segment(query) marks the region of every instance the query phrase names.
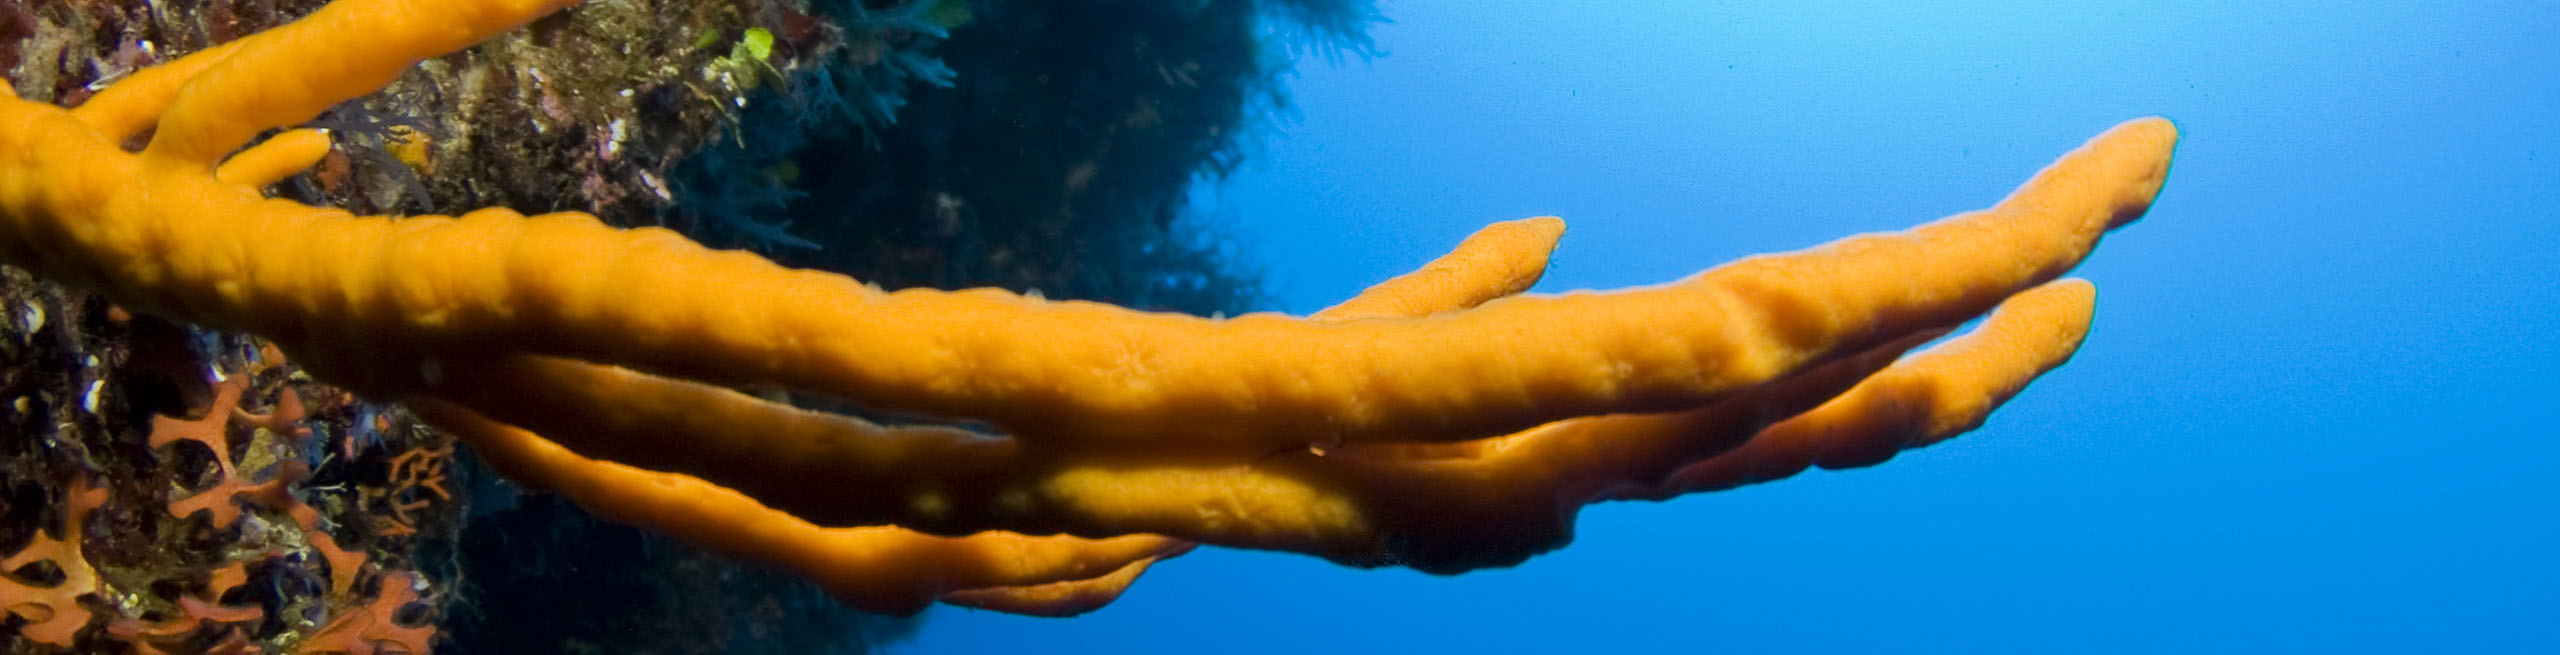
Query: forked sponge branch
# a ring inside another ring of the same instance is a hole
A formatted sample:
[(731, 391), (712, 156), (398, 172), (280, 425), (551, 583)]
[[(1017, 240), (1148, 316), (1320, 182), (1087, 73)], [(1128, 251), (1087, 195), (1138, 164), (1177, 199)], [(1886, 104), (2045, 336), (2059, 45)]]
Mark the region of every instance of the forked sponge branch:
[[(750, 253), (712, 250), (665, 229), (615, 229), (584, 213), (526, 216), (504, 208), (394, 219), (264, 197), (259, 189), (326, 153), (312, 132), (292, 130), (242, 151), (255, 134), (300, 123), (332, 104), (372, 91), (418, 60), (459, 50), (568, 3), (530, 0), (338, 0), (303, 20), (138, 73), (75, 111), (13, 98), (0, 100), (0, 261), (104, 293), (127, 307), (270, 338), (315, 375), (382, 400), (408, 401), (523, 477), (617, 516), (807, 575), (914, 560), (946, 567), (837, 592), (851, 603), (902, 610), (943, 595), (984, 606), (1057, 613), (1108, 600), (1138, 569), (1193, 542), (1305, 552), (1360, 566), (1400, 564), (1441, 573), (1508, 564), (1562, 544), (1579, 506), (1611, 497), (1658, 497), (1782, 476), (1811, 464), (1858, 465), (1965, 430), (2077, 348), (2093, 298), (2084, 282), (2053, 282), (2090, 254), (2101, 236), (2143, 214), (2165, 179), (2178, 131), (2157, 117), (2120, 124), (2058, 160), (1997, 205), (1895, 233), (1858, 236), (1800, 252), (1746, 258), (1663, 286), (1524, 296), (1563, 226), (1552, 218), (1501, 225), (1435, 264), (1318, 316), (1190, 317), (984, 290), (883, 292), (844, 275), (786, 268)], [(1004, 435), (882, 426), (765, 401), (737, 389), (776, 385), (890, 411), (985, 421)], [(1908, 359), (1902, 351), (1989, 312), (1978, 333)], [(1053, 565), (998, 569), (987, 548), (1037, 549)], [(139, 154), (119, 145), (156, 124)], [(720, 531), (727, 520), (753, 521), (752, 535)], [(718, 492), (670, 496), (668, 484)]]

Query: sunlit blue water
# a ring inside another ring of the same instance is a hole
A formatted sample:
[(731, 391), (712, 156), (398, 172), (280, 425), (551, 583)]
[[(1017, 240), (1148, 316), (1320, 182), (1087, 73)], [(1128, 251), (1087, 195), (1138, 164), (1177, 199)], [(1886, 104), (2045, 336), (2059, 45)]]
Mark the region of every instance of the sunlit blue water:
[(1310, 311), (1424, 260), (1487, 221), (1558, 213), (1572, 225), (1543, 291), (1663, 282), (1746, 253), (1790, 249), (1987, 205), (2050, 159), (2120, 120), (2157, 113), (2185, 131), (2172, 178), (2150, 217), (2113, 235), (2079, 273), (2100, 285), (2098, 323), (2083, 352), (1971, 435), (1876, 467), (1655, 504), (1610, 504), (1585, 512), (1576, 544), (1517, 568), (1449, 578), (1340, 568), (1306, 557), (1210, 550), (1160, 565), (1114, 606), (1077, 620), (1040, 620), (939, 607), (904, 653), (1236, 650), (1241, 652), (1776, 651), (2524, 651), (2560, 648), (2560, 400), (2560, 335), (2560, 3), (2187, 2), (1973, 3), (1761, 3), (1385, 1), (1392, 23), (1374, 31), (1387, 56), (1333, 66), (1310, 60), (1293, 86), (1302, 118), (1273, 131), (1257, 164), (1200, 204), (1241, 225), (1294, 311)]

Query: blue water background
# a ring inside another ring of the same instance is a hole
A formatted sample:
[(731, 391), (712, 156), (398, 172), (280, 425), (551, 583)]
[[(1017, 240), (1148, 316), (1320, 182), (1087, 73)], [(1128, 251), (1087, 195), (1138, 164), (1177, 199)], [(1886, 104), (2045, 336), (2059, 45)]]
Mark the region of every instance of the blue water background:
[(1815, 473), (1743, 490), (1586, 510), (1575, 544), (1515, 568), (1450, 577), (1345, 569), (1305, 556), (1209, 549), (1156, 567), (1114, 606), (1076, 620), (1041, 620), (940, 607), (905, 652), (1519, 652), (1523, 651), (2474, 652), (2560, 649), (2560, 346), (2560, 2), (1743, 2), (1386, 1), (1376, 60), (1305, 61), (1294, 88), (1300, 117), (1271, 131), (1253, 166), (1198, 204), (1241, 228), (1292, 312), (1310, 311), (1426, 260), (1487, 221), (1556, 213), (1571, 225), (1542, 291), (1664, 282), (1745, 254), (1792, 249), (1988, 205), (2051, 159), (2118, 121), (2155, 113), (2176, 119), (2185, 134), (2170, 181), (2149, 217), (2114, 234), (2079, 271), (2101, 290), (2095, 328), (2077, 359), (2026, 391), (1977, 433), (1866, 470)]

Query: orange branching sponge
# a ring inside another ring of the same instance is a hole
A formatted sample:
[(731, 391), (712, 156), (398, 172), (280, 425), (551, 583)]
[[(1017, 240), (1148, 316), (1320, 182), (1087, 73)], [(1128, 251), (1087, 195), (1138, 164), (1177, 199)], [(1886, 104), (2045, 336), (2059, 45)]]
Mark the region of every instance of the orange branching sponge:
[[(1189, 549), (1186, 543), (1160, 536), (1134, 535), (1098, 540), (1062, 536), (1038, 537), (997, 531), (946, 538), (893, 527), (824, 528), (765, 507), (745, 495), (686, 476), (655, 472), (584, 458), (522, 430), (498, 424), (441, 401), (423, 400), (412, 405), (421, 417), (467, 440), (505, 474), (536, 487), (562, 493), (603, 519), (646, 526), (729, 556), (761, 562), (811, 579), (846, 604), (879, 611), (912, 612), (946, 594), (965, 590), (1031, 586), (1107, 576), (1120, 569)], [(1022, 604), (1021, 613), (1063, 615), (1091, 609), (1091, 605), (1045, 602)]]
[(1681, 468), (1661, 485), (1639, 496), (1662, 498), (1789, 477), (1813, 465), (1836, 469), (1874, 465), (1903, 450), (1933, 444), (1980, 426), (1992, 410), (2021, 391), (2032, 378), (2067, 361), (2087, 332), (2095, 289), (2088, 281), (2061, 280), (2018, 294), (1984, 319), (1985, 323), (1972, 334), (1913, 353), (1816, 408), (1766, 427), (1740, 446)]
[[(1502, 225), (1433, 265), (1319, 316), (1182, 317), (984, 290), (883, 292), (841, 275), (784, 268), (748, 253), (712, 251), (663, 229), (613, 230), (583, 213), (524, 216), (501, 208), (392, 220), (266, 198), (258, 190), (326, 152), (313, 133), (292, 130), (253, 146), (250, 138), (377, 87), (410, 63), (464, 47), (565, 4), (539, 0), (340, 0), (295, 23), (136, 74), (75, 110), (0, 99), (0, 260), (104, 292), (126, 306), (269, 337), (319, 378), (420, 410), (507, 471), (606, 513), (817, 578), (862, 568), (893, 583), (829, 586), (852, 603), (906, 610), (927, 597), (1028, 612), (1083, 607), (1114, 595), (1143, 566), (1192, 542), (1307, 552), (1355, 565), (1401, 564), (1439, 573), (1508, 564), (1563, 543), (1578, 506), (1612, 497), (1657, 497), (1779, 476), (1811, 464), (1856, 465), (1963, 431), (2076, 348), (2091, 311), (2087, 284), (2053, 281), (2090, 253), (2102, 234), (2143, 214), (2165, 178), (2177, 132), (2165, 119), (2128, 121), (2067, 155), (1991, 209), (1794, 253), (1749, 258), (1661, 286), (1549, 296), (1522, 295), (1563, 226), (1552, 218)], [(777, 404), (739, 390), (778, 386), (885, 410), (983, 422), (1001, 435), (934, 427), (894, 427)], [(1989, 312), (1975, 334), (1904, 359), (1903, 352)], [(140, 153), (119, 145), (153, 126)]]
[[(1570, 508), (1596, 497), (1591, 491), (1541, 487), (1531, 475), (1564, 475), (1565, 462), (1517, 457), (1501, 469), (1405, 466), (1404, 459), (1442, 460), (1494, 444), (1347, 442), (1328, 432), (1311, 433), (1299, 447), (1235, 453), (1220, 447), (1134, 451), (1110, 443), (1061, 447), (940, 428), (884, 428), (843, 416), (775, 408), (746, 393), (548, 356), (520, 355), (444, 366), (457, 383), (437, 392), (495, 419), (553, 437), (572, 449), (638, 467), (687, 473), (736, 490), (815, 523), (849, 525), (891, 523), (947, 533), (999, 529), (1101, 536), (1135, 533), (1166, 534), (1216, 544), (1295, 550), (1360, 564), (1396, 562), (1438, 572), (1509, 563), (1562, 542)], [(1586, 472), (1576, 486), (1657, 486), (1678, 467), (1743, 443), (1765, 424), (1829, 400), (1936, 329), (1893, 332), (1893, 339), (1790, 371), (1776, 379), (1736, 390), (1687, 410), (1533, 428), (1527, 434), (1594, 436), (1497, 440), (1506, 449), (1545, 443), (1538, 452), (1632, 461)], [(1929, 226), (1916, 234), (1862, 237), (1815, 252), (1823, 257), (1848, 256), (1965, 227), (2015, 233), (2001, 223), (2038, 218), (2039, 187), (2032, 185), (2001, 208)], [(2118, 129), (2039, 176), (2040, 183), (2084, 177), (2089, 166), (2122, 166), (2128, 148), (2153, 149), (2163, 124), (2145, 122)], [(1489, 484), (1448, 487), (1437, 497), (1418, 478), (1426, 472)], [(1490, 309), (1506, 298), (1470, 310), (1414, 319), (1367, 319), (1353, 324), (1430, 322)], [(2041, 366), (2001, 369), (2017, 385), (2045, 369)], [(1766, 311), (1816, 312), (1817, 306), (1784, 304)], [(2102, 230), (2118, 217), (2091, 217), (2087, 229)], [(559, 407), (613, 407), (611, 412), (560, 412)], [(1535, 498), (1553, 509), (1522, 515)], [(1465, 385), (1485, 376), (1456, 376), (1443, 380)], [(2065, 320), (2069, 311), (2046, 310), (2047, 320)], [(1623, 434), (1648, 430), (1660, 438), (1636, 439)], [(1745, 261), (1745, 267), (1802, 255)], [(2038, 332), (2058, 344), (2064, 333)]]
[[(939, 537), (896, 528), (824, 528), (690, 476), (655, 472), (582, 457), (526, 431), (489, 420), (443, 400), (419, 399), (410, 404), (423, 417), (469, 441), (504, 474), (527, 485), (561, 493), (606, 519), (652, 528), (731, 556), (761, 562), (811, 579), (848, 604), (878, 611), (914, 611), (937, 599), (973, 607), (1044, 616), (1076, 615), (1112, 601), (1152, 563), (1190, 550), (1192, 543), (1154, 535), (1130, 535), (1098, 540), (986, 532), (960, 537)], [(1527, 289), (1540, 276), (1563, 226), (1554, 218), (1497, 223), (1472, 236), (1455, 251), (1416, 272), (1373, 287), (1353, 299), (1314, 315), (1324, 320), (1423, 315), (1464, 308)]]

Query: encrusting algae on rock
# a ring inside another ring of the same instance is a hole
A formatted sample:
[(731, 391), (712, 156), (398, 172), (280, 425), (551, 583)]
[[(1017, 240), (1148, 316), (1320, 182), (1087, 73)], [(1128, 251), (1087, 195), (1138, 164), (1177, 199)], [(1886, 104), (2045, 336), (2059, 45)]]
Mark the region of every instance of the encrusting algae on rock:
[[(1435, 263), (1315, 316), (1186, 317), (985, 290), (884, 292), (843, 275), (785, 268), (751, 253), (712, 250), (664, 229), (613, 229), (580, 212), (527, 216), (502, 208), (394, 220), (267, 197), (259, 190), (316, 159), (292, 132), (249, 143), (390, 81), (409, 65), (505, 32), (570, 3), (517, 0), (340, 0), (297, 22), (133, 75), (74, 109), (12, 99), (0, 107), (0, 258), (49, 279), (94, 288), (127, 308), (266, 337), (318, 379), (410, 408), (522, 483), (563, 494), (595, 512), (810, 578), (850, 605), (903, 613), (937, 600), (1036, 614), (1072, 614), (1112, 600), (1149, 563), (1199, 544), (1305, 552), (1354, 566), (1400, 565), (1442, 574), (1512, 564), (1565, 543), (1577, 508), (1607, 498), (1658, 498), (1780, 477), (1811, 465), (1862, 465), (1970, 429), (2032, 379), (2067, 360), (2086, 332), (2095, 293), (2087, 282), (2061, 279), (2107, 232), (2142, 215), (2165, 178), (2177, 130), (2160, 118), (2125, 122), (2066, 155), (1997, 205), (1896, 233), (1859, 236), (1801, 252), (1748, 258), (1661, 287), (1525, 296), (1563, 228), (1555, 218), (1497, 224)], [(895, 425), (787, 406), (746, 392), (778, 387), (876, 410), (982, 423), (997, 432)], [(1971, 333), (1905, 354), (1978, 316)], [(276, 235), (248, 249), (242, 234)], [(121, 147), (149, 127), (147, 146)]]

